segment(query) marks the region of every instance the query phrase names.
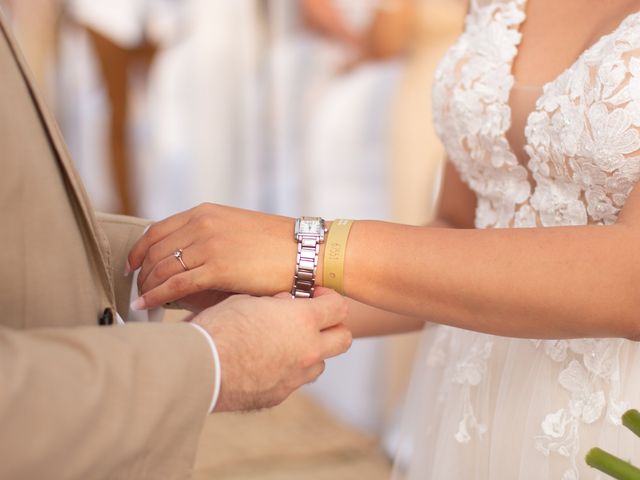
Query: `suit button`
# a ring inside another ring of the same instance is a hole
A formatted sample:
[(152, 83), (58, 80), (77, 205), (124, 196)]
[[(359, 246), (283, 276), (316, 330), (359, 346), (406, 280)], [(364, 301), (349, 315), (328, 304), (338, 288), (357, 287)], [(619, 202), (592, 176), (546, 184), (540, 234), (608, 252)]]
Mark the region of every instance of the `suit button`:
[(99, 318), (98, 321), (98, 325), (103, 326), (108, 326), (113, 325), (114, 321), (114, 317), (113, 312), (111, 308), (107, 308)]

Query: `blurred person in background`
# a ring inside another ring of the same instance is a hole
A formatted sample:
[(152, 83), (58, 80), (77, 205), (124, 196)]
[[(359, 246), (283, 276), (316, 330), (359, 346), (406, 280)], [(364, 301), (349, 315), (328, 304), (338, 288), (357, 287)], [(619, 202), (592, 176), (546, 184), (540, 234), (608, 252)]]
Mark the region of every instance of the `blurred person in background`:
[(63, 7), (63, 0), (0, 0), (0, 7), (11, 22), (16, 35), (20, 40), (25, 55), (29, 60), (29, 64), (38, 87), (52, 105), (55, 101), (55, 69), (57, 58), (57, 49), (58, 33)]
[(119, 0), (106, 2), (81, 0), (66, 0), (68, 16), (87, 32), (88, 38), (95, 53), (99, 72), (109, 105), (108, 142), (109, 149), (108, 154), (110, 171), (113, 177), (118, 205), (114, 210), (124, 214), (133, 214), (137, 212), (136, 201), (140, 196), (133, 193), (135, 182), (134, 145), (129, 121), (129, 114), (131, 107), (131, 83), (133, 74), (140, 74), (142, 81), (146, 80), (148, 68), (154, 57), (157, 39), (152, 36), (153, 21), (159, 14), (158, 10), (170, 6), (172, 0)]
[[(448, 157), (437, 216), (427, 228), (373, 221), (355, 221), (348, 236), (344, 220), (325, 224), (318, 218), (295, 219), (206, 204), (155, 224), (130, 253), (131, 268), (140, 268), (138, 308), (148, 308), (200, 290), (244, 291), (256, 296), (291, 287), (292, 294), (310, 295), (315, 281), (327, 285), (332, 278), (323, 278), (326, 259), (342, 258), (322, 242), (326, 227), (330, 239), (334, 228), (342, 229), (345, 239), (329, 244), (345, 254), (343, 282), (338, 287), (351, 299), (349, 324), (357, 335), (385, 334), (421, 328), (427, 320), (443, 324), (425, 329), (425, 344), (418, 359), (405, 427), (414, 449), (408, 457), (408, 478), (576, 479), (593, 477), (593, 471), (582, 460), (587, 450), (598, 443), (615, 445), (625, 458), (637, 458), (640, 447), (619, 425), (623, 411), (640, 399), (640, 329), (636, 280), (640, 274), (637, 244), (640, 237), (640, 135), (639, 126), (640, 2), (624, 0), (606, 2), (531, 0), (478, 0), (470, 3), (463, 33), (438, 66), (433, 89), (434, 124)], [(184, 245), (189, 269), (179, 268), (170, 256), (176, 245)], [(296, 269), (308, 272), (305, 283), (291, 274)]]
[[(199, 202), (212, 201), (257, 208), (262, 149), (261, 128), (260, 68), (264, 45), (264, 15), (260, 1), (149, 0), (105, 2), (89, 0), (68, 0), (68, 16), (88, 34), (88, 44), (74, 28), (67, 29), (62, 48), (64, 76), (62, 95), (69, 100), (80, 95), (84, 102), (71, 102), (62, 113), (63, 123), (90, 189), (102, 200), (98, 202), (111, 210), (135, 212), (148, 218), (160, 218)], [(96, 144), (107, 144), (117, 196), (114, 200), (104, 188), (104, 161), (100, 150), (89, 147)], [(83, 56), (85, 67), (79, 68), (78, 58)], [(104, 88), (106, 103), (100, 100)], [(102, 140), (108, 131), (109, 142)]]
[[(404, 63), (399, 61), (406, 53), (413, 0), (355, 2), (332, 0), (307, 0), (305, 15), (308, 25), (324, 39), (320, 49), (334, 49), (334, 57), (329, 72), (330, 77), (321, 92), (316, 92), (314, 107), (308, 118), (306, 145), (302, 154), (306, 167), (303, 178), (309, 186), (304, 192), (304, 205), (311, 211), (319, 210), (325, 216), (335, 216), (340, 206), (349, 205), (349, 217), (390, 218), (391, 191), (389, 181), (390, 162), (391, 104)], [(341, 174), (336, 178), (335, 172), (339, 170)]]
[(150, 218), (161, 218), (195, 204), (207, 201), (221, 202), (248, 208), (262, 208), (262, 181), (264, 174), (264, 60), (267, 38), (264, 2), (253, 0), (185, 0), (180, 2), (179, 25), (173, 34), (162, 42), (151, 71), (147, 100), (147, 138), (139, 159), (142, 214)]
[(56, 112), (75, 162), (94, 202), (101, 210), (130, 214), (138, 213), (139, 193), (136, 188), (138, 135), (134, 119), (139, 97), (140, 86), (146, 86), (149, 66), (154, 57), (156, 41), (151, 34), (152, 19), (164, 9), (160, 6), (168, 6), (173, 2), (157, 0), (108, 1), (63, 0), (63, 14), (59, 32), (56, 94), (58, 98)]
[[(273, 161), (277, 168), (269, 197), (275, 204), (267, 210), (290, 214), (293, 208), (318, 208), (318, 200), (330, 189), (337, 205), (347, 196), (355, 216), (364, 215), (388, 218), (389, 190), (387, 183), (389, 148), (389, 115), (391, 100), (402, 66), (397, 60), (405, 55), (412, 1), (382, 2), (375, 0), (356, 2), (332, 0), (304, 0), (294, 10), (289, 3), (275, 0), (271, 3), (275, 18), (271, 23), (276, 40), (272, 54), (272, 84), (275, 91), (271, 98), (274, 121)], [(343, 172), (339, 184), (331, 175), (338, 164)], [(314, 181), (301, 190), (297, 190), (300, 180), (314, 177)], [(333, 206), (325, 202), (321, 207), (329, 210)]]

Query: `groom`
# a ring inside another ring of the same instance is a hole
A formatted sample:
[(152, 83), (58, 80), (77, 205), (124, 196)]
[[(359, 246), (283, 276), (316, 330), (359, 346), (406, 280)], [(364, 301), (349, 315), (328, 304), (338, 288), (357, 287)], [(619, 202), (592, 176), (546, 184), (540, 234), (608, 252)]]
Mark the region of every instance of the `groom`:
[(343, 299), (329, 292), (307, 302), (288, 299), (235, 297), (197, 315), (192, 324), (143, 324), (115, 325), (128, 311), (131, 280), (123, 275), (126, 254), (145, 226), (144, 222), (115, 216), (95, 217), (64, 146), (60, 132), (39, 99), (22, 60), (0, 14), (0, 308), (0, 479), (180, 479), (189, 477), (197, 442), (206, 414), (213, 410), (239, 410), (272, 406), (282, 401), (291, 391), (321, 374), (325, 359), (347, 350), (351, 334), (339, 324), (345, 316)]

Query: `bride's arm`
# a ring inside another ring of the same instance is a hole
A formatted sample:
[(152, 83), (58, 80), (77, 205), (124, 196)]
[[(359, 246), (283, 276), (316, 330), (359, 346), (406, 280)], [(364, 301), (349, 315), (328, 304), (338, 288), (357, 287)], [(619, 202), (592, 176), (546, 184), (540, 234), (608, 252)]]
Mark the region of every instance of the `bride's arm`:
[[(381, 222), (361, 221), (355, 223), (347, 248), (345, 287), (349, 297), (365, 304), (401, 314), (495, 334), (530, 338), (611, 337), (640, 338), (640, 295), (636, 290), (640, 273), (640, 190), (636, 189), (628, 199), (617, 224), (609, 226), (585, 226), (550, 228), (485, 230), (412, 227)], [(275, 293), (290, 289), (296, 249), (292, 236), (293, 220), (213, 205), (204, 205), (154, 225), (132, 251), (130, 261), (134, 269), (144, 263), (140, 279), (144, 294), (137, 307), (151, 307), (209, 287), (258, 295)], [(171, 254), (182, 245), (190, 271), (185, 273)]]
[(627, 215), (618, 224), (607, 227), (575, 227), (540, 229), (469, 230), (425, 229), (372, 222), (358, 222), (354, 227), (348, 247), (345, 274), (345, 289), (350, 298), (381, 308), (410, 315), (421, 315), (438, 322), (501, 335), (535, 338), (557, 338), (591, 336), (640, 338), (639, 295), (636, 287), (640, 276), (640, 259), (638, 253), (640, 234), (637, 224)]
[[(454, 169), (449, 164), (439, 214), (439, 225), (427, 229), (376, 222), (355, 222), (349, 241), (345, 269), (345, 288), (350, 298), (378, 307), (410, 315), (420, 313), (437, 322), (500, 335), (530, 338), (558, 338), (586, 336), (640, 338), (640, 294), (636, 288), (640, 275), (640, 189), (632, 192), (615, 225), (548, 228), (473, 230), (469, 222), (469, 199), (460, 202), (460, 198), (472, 193), (462, 183)], [(453, 230), (441, 227), (446, 218), (445, 226), (454, 225), (465, 229)]]
[(347, 299), (348, 311), (348, 316), (344, 323), (351, 332), (353, 338), (358, 338), (398, 334), (412, 332), (421, 330), (425, 325), (425, 321), (418, 317), (414, 317), (395, 313), (387, 311), (361, 303), (351, 299)]
[[(475, 194), (461, 181), (454, 167), (447, 162), (438, 206), (435, 218), (428, 226), (435, 228), (473, 228), (476, 204)], [(423, 316), (411, 316), (394, 313), (374, 307), (349, 299), (349, 315), (346, 323), (355, 338), (403, 333), (421, 329), (428, 319)]]

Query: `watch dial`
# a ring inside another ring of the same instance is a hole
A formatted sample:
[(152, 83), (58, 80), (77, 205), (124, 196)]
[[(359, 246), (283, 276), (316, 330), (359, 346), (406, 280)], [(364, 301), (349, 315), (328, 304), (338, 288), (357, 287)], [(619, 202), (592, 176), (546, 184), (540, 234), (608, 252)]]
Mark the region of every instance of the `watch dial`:
[(323, 231), (323, 227), (322, 222), (315, 219), (311, 220), (304, 220), (300, 222), (300, 227), (299, 231), (301, 234), (308, 235), (310, 234), (315, 235), (321, 235)]
[(309, 234), (314, 234), (317, 230), (316, 226), (314, 223), (308, 222), (303, 222), (302, 227), (302, 233)]

